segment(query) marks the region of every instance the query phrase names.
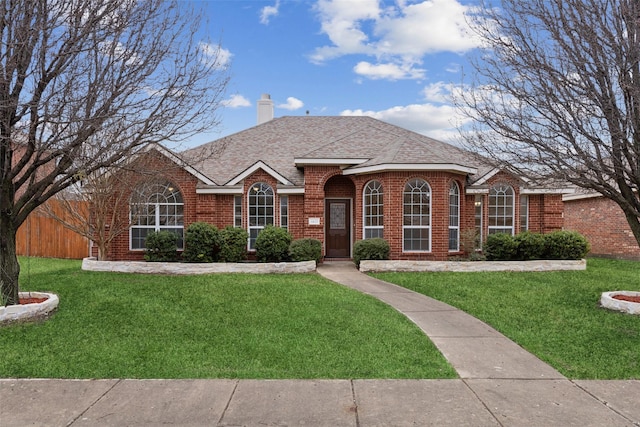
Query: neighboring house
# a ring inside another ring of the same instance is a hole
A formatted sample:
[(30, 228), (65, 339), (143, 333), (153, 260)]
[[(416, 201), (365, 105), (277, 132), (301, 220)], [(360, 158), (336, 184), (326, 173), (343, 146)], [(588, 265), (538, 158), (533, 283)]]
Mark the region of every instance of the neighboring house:
[[(482, 241), (488, 234), (502, 232), (514, 234), (526, 230), (544, 233), (563, 228), (562, 193), (557, 189), (536, 187), (506, 172), (494, 169), (476, 155), (456, 147), (369, 117), (285, 117), (273, 119), (269, 117), (257, 126), (177, 155), (159, 147), (148, 151), (144, 158), (145, 165), (153, 163), (166, 172), (152, 187), (146, 186), (146, 203), (135, 202), (132, 229), (113, 243), (110, 260), (142, 259), (146, 233), (156, 230), (168, 230), (181, 234), (194, 221), (206, 221), (220, 228), (231, 225), (249, 231), (248, 252), (253, 251), (257, 235), (268, 223), (288, 229), (294, 239), (306, 237), (321, 240), (325, 258), (351, 258), (354, 242), (363, 239), (381, 236), (390, 243), (392, 259), (439, 260), (462, 256), (465, 241), (473, 242), (475, 233)], [(196, 161), (204, 151), (216, 154), (204, 161)], [(131, 189), (135, 188), (135, 180), (131, 180)]]
[(634, 259), (640, 259), (640, 248), (629, 226), (622, 210), (616, 203), (596, 193), (577, 192), (573, 194), (568, 194), (563, 197), (565, 215), (564, 224), (564, 229), (577, 231), (587, 238), (591, 246), (590, 255)]

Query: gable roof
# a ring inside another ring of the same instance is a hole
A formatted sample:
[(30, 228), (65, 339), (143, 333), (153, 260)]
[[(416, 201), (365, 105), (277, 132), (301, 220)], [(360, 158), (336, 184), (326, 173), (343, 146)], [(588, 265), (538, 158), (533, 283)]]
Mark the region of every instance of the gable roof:
[(483, 177), (492, 168), (473, 153), (454, 146), (372, 118), (363, 116), (284, 116), (181, 153), (185, 158), (197, 159), (201, 150), (217, 151), (217, 155), (209, 157), (203, 161), (191, 163), (193, 167), (220, 185), (234, 185), (258, 164), (268, 165), (270, 174), (295, 186), (304, 186), (304, 178), (301, 166), (312, 164), (340, 165), (346, 174), (369, 173), (385, 170), (446, 170)]

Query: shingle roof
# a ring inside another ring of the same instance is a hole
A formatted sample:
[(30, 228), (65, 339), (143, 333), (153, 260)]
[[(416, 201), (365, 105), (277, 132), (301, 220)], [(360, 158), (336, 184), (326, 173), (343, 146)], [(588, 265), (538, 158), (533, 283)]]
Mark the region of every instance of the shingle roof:
[[(364, 168), (379, 165), (409, 165), (414, 164), (435, 165), (453, 165), (478, 170), (476, 176), (481, 176), (492, 168), (473, 153), (445, 143), (369, 117), (357, 116), (289, 116), (279, 118), (181, 153), (187, 159), (191, 159), (191, 165), (219, 185), (227, 184), (257, 162), (261, 161), (293, 184), (299, 186), (304, 184), (303, 171), (296, 166), (295, 160), (302, 162), (306, 159), (323, 159), (327, 161), (346, 159), (360, 159), (359, 165), (353, 164), (352, 169)], [(214, 153), (205, 160), (195, 161), (203, 151)]]

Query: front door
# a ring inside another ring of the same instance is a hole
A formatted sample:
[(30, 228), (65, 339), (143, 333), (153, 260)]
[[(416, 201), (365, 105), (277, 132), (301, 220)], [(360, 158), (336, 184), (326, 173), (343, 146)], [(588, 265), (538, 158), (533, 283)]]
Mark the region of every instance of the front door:
[(351, 242), (351, 201), (348, 199), (325, 199), (325, 256), (329, 258), (350, 258)]

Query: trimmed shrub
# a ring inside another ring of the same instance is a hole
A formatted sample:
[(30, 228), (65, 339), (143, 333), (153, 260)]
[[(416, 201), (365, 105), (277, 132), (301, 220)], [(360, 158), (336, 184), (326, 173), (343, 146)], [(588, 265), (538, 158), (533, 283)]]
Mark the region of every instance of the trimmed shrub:
[(287, 260), (288, 258), (289, 245), (291, 244), (292, 238), (288, 231), (282, 228), (271, 225), (267, 225), (264, 229), (261, 230), (256, 239), (255, 246), (257, 260), (261, 262), (279, 262)]
[(289, 247), (289, 256), (291, 260), (296, 262), (301, 261), (307, 261), (314, 260), (317, 265), (322, 256), (322, 245), (319, 240), (310, 238), (304, 238), (292, 241)]
[(177, 234), (167, 231), (161, 231), (157, 232), (153, 231), (148, 234), (145, 239), (145, 245), (146, 251), (144, 257), (145, 260), (149, 262), (167, 262), (176, 261), (178, 256), (177, 248), (177, 244), (179, 237)]
[(545, 240), (545, 252), (544, 257), (547, 259), (572, 260), (582, 259), (587, 254), (590, 249), (590, 246), (586, 238), (579, 233), (574, 231), (555, 231), (544, 236)]
[(217, 261), (222, 244), (220, 233), (216, 227), (205, 222), (195, 222), (188, 227), (185, 233), (185, 249), (182, 256), (184, 261), (196, 263), (208, 263)]
[(543, 257), (545, 250), (545, 239), (542, 234), (529, 232), (528, 231), (520, 233), (513, 238), (517, 246), (517, 250), (516, 259), (521, 260), (531, 260), (540, 259)]
[(513, 260), (517, 255), (517, 244), (511, 234), (501, 233), (489, 234), (483, 247), (483, 251), (486, 256), (487, 260)]
[(243, 261), (247, 256), (247, 248), (248, 232), (241, 228), (228, 226), (221, 230), (220, 231), (222, 245), (219, 256), (221, 262), (230, 262), (228, 263)]
[(358, 241), (354, 244), (353, 253), (353, 260), (357, 268), (359, 268), (361, 260), (384, 260), (389, 259), (390, 249), (389, 243), (385, 240), (381, 238), (372, 238)]

